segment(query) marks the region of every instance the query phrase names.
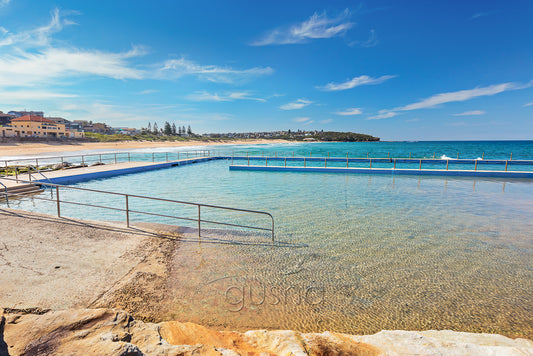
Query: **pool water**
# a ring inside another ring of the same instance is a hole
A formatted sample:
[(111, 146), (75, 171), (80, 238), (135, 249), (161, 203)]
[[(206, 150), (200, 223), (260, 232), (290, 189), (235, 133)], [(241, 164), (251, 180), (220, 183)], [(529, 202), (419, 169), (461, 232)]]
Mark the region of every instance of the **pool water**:
[[(82, 187), (272, 212), (276, 225), (276, 243), (271, 243), (268, 234), (256, 235), (239, 234), (218, 239), (207, 235), (198, 241), (184, 240), (176, 253), (172, 281), (173, 306), (169, 312), (172, 318), (220, 328), (244, 330), (252, 328), (293, 329), (309, 332), (333, 331), (348, 333), (373, 333), (385, 329), (441, 329), (497, 333), (533, 338), (533, 182), (517, 180), (362, 175), (327, 173), (257, 172), (228, 171), (229, 161), (213, 161), (197, 164), (79, 183)], [(124, 214), (64, 205), (62, 214), (86, 219), (125, 220)], [(194, 217), (195, 211), (170, 205), (131, 200), (130, 209), (169, 212)], [(269, 219), (207, 211), (207, 217), (269, 226)], [(96, 203), (122, 204), (99, 195), (70, 191), (62, 194), (62, 199), (76, 198)], [(20, 201), (15, 207), (54, 214), (55, 205), (39, 201)], [(162, 223), (176, 223), (166, 218), (149, 218)], [(147, 221), (145, 217), (133, 215), (132, 221)], [(183, 225), (194, 227), (196, 223), (183, 221)]]

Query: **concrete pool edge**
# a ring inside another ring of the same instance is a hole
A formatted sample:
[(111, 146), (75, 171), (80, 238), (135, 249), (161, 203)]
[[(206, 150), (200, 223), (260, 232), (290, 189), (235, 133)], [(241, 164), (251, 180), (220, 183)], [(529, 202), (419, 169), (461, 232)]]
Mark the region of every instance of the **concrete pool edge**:
[(106, 178), (128, 174), (137, 173), (168, 168), (196, 163), (205, 162), (216, 159), (215, 157), (205, 157), (201, 158), (194, 158), (160, 163), (144, 162), (140, 162), (134, 165), (130, 165), (126, 167), (117, 168), (117, 164), (110, 164), (96, 167), (103, 167), (102, 169), (95, 171), (89, 171), (91, 167), (84, 168), (84, 172), (78, 171), (79, 167), (72, 170), (45, 172), (47, 177), (42, 179), (34, 180), (34, 182), (60, 184), (71, 184), (79, 182), (102, 178)]
[(256, 166), (230, 165), (229, 169), (236, 171), (259, 171), (282, 172), (303, 172), (326, 173), (368, 174), (393, 175), (439, 176), (466, 177), (512, 178), (527, 179), (533, 179), (533, 172), (513, 171), (490, 171), (442, 170), (428, 170), (406, 169), (361, 168), (320, 167), (295, 167), (273, 166)]

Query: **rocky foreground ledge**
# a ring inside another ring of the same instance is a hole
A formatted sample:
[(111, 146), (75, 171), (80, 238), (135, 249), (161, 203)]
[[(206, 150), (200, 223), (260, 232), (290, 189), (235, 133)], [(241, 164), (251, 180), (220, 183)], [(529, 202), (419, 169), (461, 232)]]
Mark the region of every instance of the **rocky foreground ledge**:
[(118, 355), (124, 356), (143, 355), (326, 355), (533, 355), (533, 342), (525, 339), (513, 339), (493, 334), (481, 334), (447, 331), (383, 331), (373, 335), (359, 336), (326, 332), (305, 334), (293, 331), (276, 331), (256, 330), (243, 333), (211, 330), (193, 323), (167, 322), (156, 324), (139, 321), (124, 311), (109, 309), (83, 309), (48, 312), (39, 310), (15, 310), (5, 309), (0, 316), (0, 356), (15, 355)]

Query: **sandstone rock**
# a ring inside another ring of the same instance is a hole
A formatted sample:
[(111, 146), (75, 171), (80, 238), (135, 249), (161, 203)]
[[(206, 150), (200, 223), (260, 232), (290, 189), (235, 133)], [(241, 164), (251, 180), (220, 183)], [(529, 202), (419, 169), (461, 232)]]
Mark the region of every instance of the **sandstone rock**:
[[(426, 355), (533, 355), (533, 342), (525, 339), (511, 339), (500, 335), (467, 333), (450, 331), (383, 331), (373, 335), (350, 335), (330, 332), (305, 334), (286, 330), (273, 331), (259, 330), (244, 332), (214, 331), (199, 325), (174, 321), (157, 324), (137, 321), (124, 311), (108, 309), (89, 309), (58, 311), (43, 313), (38, 309), (12, 310), (0, 314), (0, 356), (15, 355), (109, 355), (124, 356), (147, 355), (223, 355), (227, 356), (246, 355), (397, 355), (415, 354)], [(31, 311), (40, 311), (36, 315)]]

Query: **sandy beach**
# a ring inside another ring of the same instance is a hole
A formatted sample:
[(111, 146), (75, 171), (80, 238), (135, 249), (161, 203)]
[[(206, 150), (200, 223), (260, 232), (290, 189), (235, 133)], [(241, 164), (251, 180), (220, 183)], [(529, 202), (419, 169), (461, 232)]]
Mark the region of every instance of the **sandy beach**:
[(91, 150), (114, 149), (130, 149), (149, 148), (172, 147), (202, 146), (223, 145), (255, 144), (278, 143), (285, 143), (290, 142), (285, 140), (249, 139), (251, 140), (219, 141), (198, 141), (194, 140), (188, 141), (167, 142), (133, 141), (107, 142), (73, 142), (64, 144), (56, 142), (44, 143), (0, 143), (0, 156), (31, 155), (37, 154)]

